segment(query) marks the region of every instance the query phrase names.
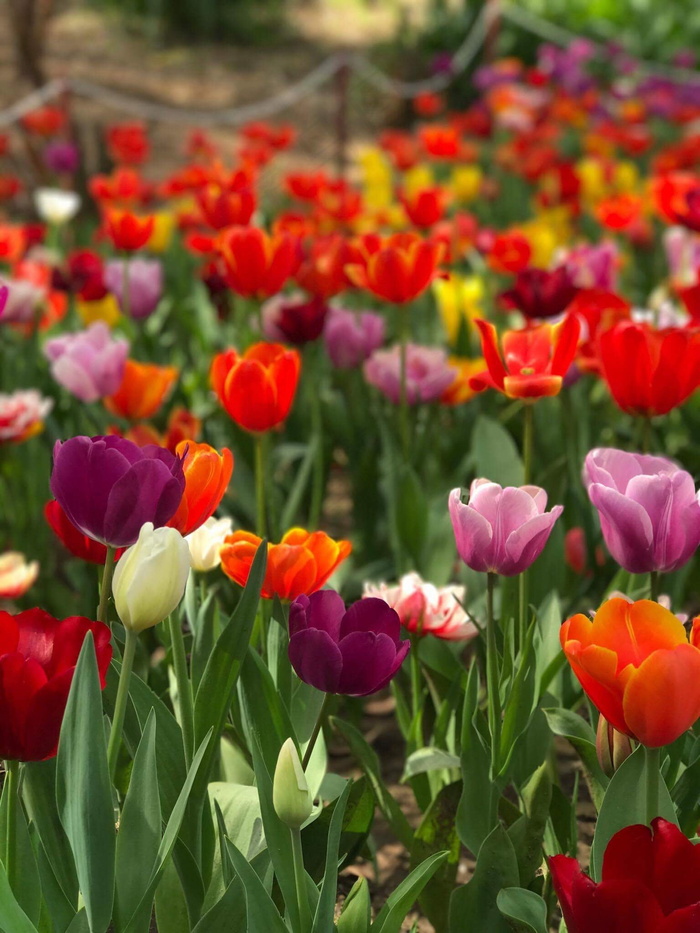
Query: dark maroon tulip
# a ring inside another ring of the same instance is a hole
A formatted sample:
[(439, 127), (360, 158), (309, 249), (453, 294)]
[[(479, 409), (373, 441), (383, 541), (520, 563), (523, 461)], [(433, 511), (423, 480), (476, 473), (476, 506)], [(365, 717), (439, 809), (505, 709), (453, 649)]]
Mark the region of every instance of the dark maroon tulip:
[(76, 436), (64, 442), (57, 441), (53, 451), (54, 463), (50, 484), (51, 491), (72, 523), (82, 532), (95, 540), (114, 547), (126, 547), (136, 542), (143, 523), (152, 522), (156, 528), (164, 526), (178, 508), (185, 488), (185, 480), (181, 460), (165, 448), (154, 445), (139, 446), (120, 436)]
[(383, 599), (367, 598), (359, 600), (347, 609), (338, 593), (329, 589), (319, 591), (310, 596), (301, 595), (290, 605), (289, 620), (290, 637), (289, 650), (290, 662), (301, 680), (324, 692), (353, 696), (363, 696), (373, 693), (387, 685), (399, 669), (410, 648), (409, 640), (400, 640), (401, 623), (398, 614)]
[(562, 266), (551, 271), (530, 267), (518, 273), (513, 287), (501, 293), (499, 299), (502, 305), (508, 309), (518, 309), (527, 319), (539, 319), (553, 317), (562, 313), (569, 305), (578, 291), (567, 268)]

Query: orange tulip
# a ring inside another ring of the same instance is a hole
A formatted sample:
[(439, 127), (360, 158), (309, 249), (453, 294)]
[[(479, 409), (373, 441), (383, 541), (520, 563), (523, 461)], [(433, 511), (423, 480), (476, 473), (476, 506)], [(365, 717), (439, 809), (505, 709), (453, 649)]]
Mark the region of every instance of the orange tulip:
[(560, 324), (553, 326), (546, 324), (515, 331), (507, 331), (501, 338), (503, 360), (499, 351), (497, 333), (493, 325), (477, 318), (476, 323), (481, 333), (483, 354), (488, 370), (470, 379), (470, 387), (476, 391), (494, 388), (503, 393), (509, 398), (530, 399), (556, 395), (560, 392), (564, 378), (575, 356), (581, 326), (575, 316), (569, 314)]
[[(334, 540), (323, 532), (309, 532), (301, 528), (293, 528), (285, 533), (279, 544), (268, 544), (267, 567), (261, 593), (264, 598), (272, 598), (276, 595), (282, 600), (293, 600), (302, 594), (309, 595), (320, 589), (338, 566), (351, 552), (351, 543), (346, 540)], [(261, 541), (260, 537), (245, 531), (236, 531), (225, 539), (221, 549), (221, 565), (227, 576), (243, 587), (246, 583), (255, 553)]]
[(123, 379), (117, 392), (104, 399), (105, 405), (110, 412), (130, 420), (137, 420), (150, 418), (157, 412), (178, 376), (178, 369), (174, 367), (163, 367), (152, 364), (144, 364), (127, 359)]
[(271, 236), (261, 229), (253, 227), (235, 226), (222, 231), (216, 242), (216, 247), (223, 261), (225, 281), (233, 291), (244, 297), (269, 297), (280, 292), (286, 281), (296, 270), (299, 260), (296, 239), (286, 233), (279, 233)]
[(674, 614), (654, 601), (642, 600), (631, 603), (621, 598), (613, 598), (604, 603), (592, 621), (582, 613), (566, 620), (559, 633), (564, 653), (587, 695), (614, 728), (649, 747), (659, 747), (672, 743), (700, 718), (700, 619), (695, 619), (689, 641), (684, 626)]
[(287, 417), (294, 399), (300, 372), (301, 360), (297, 351), (288, 349), (280, 344), (260, 342), (251, 346), (241, 356), (232, 348), (214, 357), (210, 375), (212, 387), (229, 416), (243, 429), (250, 432), (264, 432), (282, 423)]
[(131, 252), (135, 251), (145, 246), (151, 237), (154, 229), (155, 221), (154, 217), (150, 216), (143, 217), (135, 214), (130, 211), (109, 209), (106, 214), (105, 231), (116, 249)]
[(227, 448), (223, 448), (220, 454), (206, 443), (196, 443), (190, 440), (183, 440), (178, 444), (175, 452), (179, 457), (183, 457), (183, 469), (185, 477), (185, 489), (179, 507), (167, 524), (177, 529), (184, 536), (196, 530), (212, 515), (221, 502), (230, 481), (234, 465), (233, 455)]
[(361, 264), (349, 264), (346, 268), (347, 275), (355, 285), (395, 304), (402, 304), (413, 300), (424, 291), (439, 274), (438, 266), (444, 250), (443, 245), (425, 240), (413, 233), (392, 234), (385, 239), (373, 234), (362, 237), (359, 242), (359, 252), (362, 258)]

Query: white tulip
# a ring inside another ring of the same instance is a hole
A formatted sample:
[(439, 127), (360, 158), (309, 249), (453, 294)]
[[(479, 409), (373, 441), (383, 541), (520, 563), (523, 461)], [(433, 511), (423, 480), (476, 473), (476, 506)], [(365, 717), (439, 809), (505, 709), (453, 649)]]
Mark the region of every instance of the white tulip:
[(189, 547), (192, 569), (198, 572), (207, 572), (220, 565), (220, 549), (226, 537), (232, 530), (232, 520), (228, 518), (220, 518), (210, 517), (205, 523), (185, 538)]
[(55, 188), (39, 188), (34, 193), (35, 207), (41, 219), (48, 224), (58, 226), (65, 224), (74, 218), (81, 206), (81, 197), (74, 191)]

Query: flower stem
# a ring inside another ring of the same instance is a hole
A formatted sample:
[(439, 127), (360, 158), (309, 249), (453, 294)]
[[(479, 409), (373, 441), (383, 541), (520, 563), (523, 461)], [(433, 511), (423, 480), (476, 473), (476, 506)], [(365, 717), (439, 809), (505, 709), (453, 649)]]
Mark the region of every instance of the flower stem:
[(659, 814), (660, 757), (660, 749), (645, 747), (646, 793), (646, 822), (650, 825)]
[[(319, 387), (321, 381), (319, 377), (311, 387), (311, 396), (310, 400), (312, 431), (312, 438), (315, 445), (311, 501), (309, 517), (309, 531), (317, 530), (322, 510), (324, 489), (324, 460), (323, 423)], [(313, 365), (309, 367), (310, 374), (318, 376), (319, 355), (312, 352), (315, 348), (311, 344), (308, 348), (307, 358)]]
[(110, 778), (114, 781), (118, 756), (120, 747), (129, 691), (129, 687), (138, 637), (138, 633), (126, 628), (126, 638), (114, 711), (114, 715), (112, 723), (108, 745), (108, 766)]
[(300, 924), (299, 933), (307, 933), (313, 928), (308, 895), (306, 888), (303, 852), (300, 829), (290, 829), (292, 842), (296, 895), (298, 903)]
[(17, 860), (16, 830), (17, 810), (19, 803), (19, 774), (20, 762), (15, 760), (6, 760), (5, 765), (6, 775), (5, 779), (6, 785), (4, 791), (7, 795), (6, 820), (6, 830), (4, 860), (5, 869), (11, 889), (16, 890), (17, 871), (18, 867)]
[(488, 719), (492, 745), (491, 753), (492, 767), (492, 779), (495, 779), (498, 769), (500, 757), (500, 723), (501, 715), (499, 685), (499, 668), (497, 652), (496, 627), (494, 616), (494, 590), (497, 577), (496, 573), (487, 573), (487, 684), (488, 706)]
[(415, 725), (421, 710), (420, 698), (422, 693), (421, 686), (421, 669), (418, 651), (419, 638), (413, 633), (410, 638), (411, 643), (410, 656), (411, 687), (412, 705), (412, 717)]
[(260, 433), (255, 435), (255, 477), (256, 499), (256, 533), (261, 538), (265, 538), (266, 526), (265, 503), (265, 435)]
[(399, 307), (397, 311), (399, 324), (399, 334), (400, 370), (399, 374), (400, 382), (399, 409), (399, 431), (402, 451), (404, 460), (408, 462), (410, 458), (410, 429), (407, 384), (407, 349), (409, 334), (409, 323), (407, 310)]
[(519, 576), (519, 615), (518, 638), (518, 647), (521, 653), (524, 649), (528, 624), (529, 583), (528, 574), (528, 570), (524, 570)]
[(103, 571), (100, 598), (97, 614), (97, 621), (107, 623), (107, 609), (109, 598), (111, 594), (112, 582), (115, 566), (116, 548), (108, 545), (106, 551), (106, 557)]
[(302, 761), (302, 769), (306, 770), (310, 761), (315, 745), (322, 728), (327, 712), (330, 700), (331, 694), (326, 694), (313, 730), (308, 742)]
[(660, 571), (650, 571), (650, 599), (658, 602), (661, 579)]
[(533, 449), (534, 447), (534, 408), (532, 403), (526, 403), (524, 407), (523, 451), (524, 482), (526, 486), (532, 482)]
[(173, 612), (168, 620), (171, 643), (172, 656), (177, 688), (186, 767), (189, 771), (194, 751), (194, 716), (192, 690), (188, 671), (184, 640), (182, 628)]
[(123, 292), (121, 306), (122, 314), (127, 320), (131, 318), (130, 287), (130, 274), (129, 264), (130, 260), (129, 253), (125, 251), (123, 260), (122, 285)]

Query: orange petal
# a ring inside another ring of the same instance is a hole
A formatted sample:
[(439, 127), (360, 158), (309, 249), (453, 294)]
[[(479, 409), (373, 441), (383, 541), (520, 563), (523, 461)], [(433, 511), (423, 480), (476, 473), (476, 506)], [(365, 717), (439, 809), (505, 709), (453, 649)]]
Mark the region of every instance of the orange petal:
[(685, 644), (672, 649), (664, 649), (653, 652), (638, 669), (632, 672), (624, 693), (624, 716), (633, 734), (642, 744), (650, 747), (660, 747), (675, 741), (700, 718), (700, 650), (691, 645)]

